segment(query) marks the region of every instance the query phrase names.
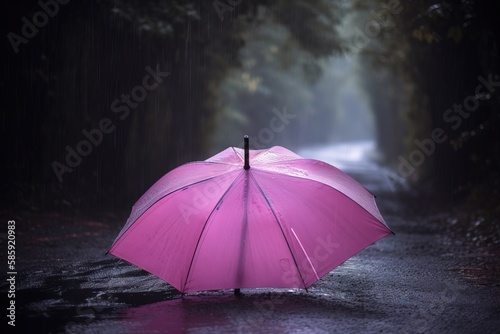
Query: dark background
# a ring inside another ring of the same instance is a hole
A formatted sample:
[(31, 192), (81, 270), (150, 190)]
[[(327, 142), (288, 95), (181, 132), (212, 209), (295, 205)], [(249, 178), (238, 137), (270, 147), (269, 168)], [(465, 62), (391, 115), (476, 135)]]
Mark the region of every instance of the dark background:
[[(499, 109), (500, 86), (492, 93), (476, 96), (479, 106), (456, 130), (442, 119), (445, 111), (474, 93), (479, 76), (499, 78), (499, 3), (495, 1), (277, 1), (233, 1), (226, 10), (214, 8), (214, 1), (138, 1), (73, 0), (66, 4), (59, 4), (58, 12), (15, 52), (7, 36), (9, 31), (22, 36), (23, 16), (30, 21), (41, 8), (35, 0), (2, 3), (2, 70), (0, 80), (2, 99), (1, 134), (2, 138), (1, 201), (4, 213), (19, 210), (84, 212), (104, 210), (128, 210), (137, 198), (162, 175), (182, 163), (204, 159), (219, 149), (238, 145), (243, 132), (255, 136), (269, 121), (273, 108), (280, 110), (285, 106), (300, 117), (268, 145), (282, 145), (295, 149), (306, 146), (351, 139), (341, 135), (335, 123), (339, 115), (324, 101), (339, 88), (328, 86), (327, 67), (332, 57), (358, 69), (357, 86), (364, 92), (374, 126), (373, 139), (377, 143), (378, 161), (398, 170), (401, 156), (407, 159), (416, 147), (414, 139), (432, 138), (432, 129), (442, 128), (448, 139), (437, 146), (411, 176), (401, 175), (406, 181), (444, 205), (465, 206), (472, 216), (479, 213), (493, 226), (498, 225), (500, 176)], [(97, 128), (102, 118), (109, 118), (115, 127), (71, 173), (64, 173), (60, 183), (53, 169), (53, 161), (65, 163), (67, 144), (74, 149), (83, 138), (82, 131)], [(141, 84), (147, 68), (157, 66), (168, 75), (123, 121), (111, 109), (112, 102)], [(381, 29), (366, 41), (358, 34), (374, 19)], [(350, 125), (364, 116), (353, 109), (349, 114)], [(396, 8), (398, 13), (390, 13), (389, 8)]]

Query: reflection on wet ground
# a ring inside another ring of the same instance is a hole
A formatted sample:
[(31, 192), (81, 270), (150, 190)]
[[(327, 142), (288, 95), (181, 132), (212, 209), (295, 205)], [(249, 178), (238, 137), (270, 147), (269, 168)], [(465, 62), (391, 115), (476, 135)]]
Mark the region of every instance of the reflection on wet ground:
[[(242, 296), (234, 296), (232, 291), (214, 291), (182, 295), (168, 284), (136, 267), (105, 253), (122, 226), (125, 218), (114, 214), (103, 214), (93, 219), (57, 214), (20, 213), (16, 218), (19, 229), (18, 283), (16, 297), (19, 306), (17, 316), (17, 326), (43, 333), (184, 333), (242, 332), (275, 333), (304, 332), (322, 333), (339, 332), (393, 332), (404, 333), (445, 332), (450, 333), (473, 332), (492, 332), (500, 327), (500, 294), (498, 276), (498, 248), (474, 249), (466, 248), (454, 234), (449, 233), (450, 213), (432, 213), (415, 205), (414, 198), (405, 189), (404, 183), (391, 181), (391, 172), (372, 163), (345, 159), (338, 163), (377, 195), (377, 203), (388, 224), (396, 234), (378, 241), (329, 273), (308, 290), (258, 289), (242, 289)], [(329, 147), (305, 150), (302, 155), (329, 161), (328, 152), (338, 159), (338, 149)], [(6, 291), (6, 283), (0, 287)]]

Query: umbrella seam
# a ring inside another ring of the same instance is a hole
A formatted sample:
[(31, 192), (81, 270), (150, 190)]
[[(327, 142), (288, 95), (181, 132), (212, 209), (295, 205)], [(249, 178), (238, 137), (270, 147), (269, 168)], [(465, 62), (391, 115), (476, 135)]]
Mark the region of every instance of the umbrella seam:
[(212, 161), (207, 160), (203, 161), (198, 161), (198, 163), (202, 162), (203, 163), (218, 164), (222, 165), (235, 166), (239, 166), (239, 164), (233, 163), (235, 164), (231, 163), (227, 163), (218, 161)]
[(292, 250), (289, 242), (286, 236), (282, 225), (276, 214), (276, 213), (270, 202), (268, 198), (251, 172), (251, 177), (255, 183), (260, 192), (264, 198), (270, 209), (282, 233), (284, 239), (286, 243), (291, 255), (297, 270), (302, 281), (305, 289), (307, 289), (307, 286), (301, 272), (296, 259)]
[(137, 227), (137, 221), (147, 213), (151, 214), (150, 210), (153, 206), (166, 197), (174, 194), (185, 189), (186, 187), (190, 187), (207, 181), (210, 181), (221, 176), (227, 176), (227, 174), (223, 174), (215, 176), (209, 178), (185, 185), (166, 194), (162, 196), (156, 200), (150, 205), (148, 205), (146, 210), (137, 217), (123, 233), (120, 233), (108, 251), (110, 254), (114, 247), (118, 246), (125, 234), (131, 229)]
[(318, 281), (321, 278), (319, 277), (315, 267), (314, 266), (308, 254), (297, 235), (294, 229), (292, 228), (290, 228), (293, 234), (307, 259)]
[(242, 161), (243, 162), (244, 162), (244, 158), (239, 154), (235, 147), (231, 147), (233, 151)]
[(203, 227), (200, 232), (200, 236), (199, 237), (193, 252), (193, 255), (190, 262), (186, 276), (186, 278), (182, 288), (185, 290), (189, 277), (196, 254), (202, 237), (205, 231), (207, 225), (210, 220), (210, 219), (215, 211), (236, 182), (242, 176), (244, 171), (242, 171), (233, 181), (221, 197), (212, 210), (205, 221), (203, 225)]
[[(139, 214), (125, 231), (120, 231), (119, 235), (115, 240), (113, 244), (117, 241), (119, 237), (128, 231), (129, 228), (148, 210), (159, 201), (164, 198), (170, 195), (175, 193), (180, 190), (183, 190), (184, 188), (192, 186), (199, 183), (212, 180), (217, 177), (226, 175), (229, 173), (234, 172), (230, 171), (223, 174), (217, 175), (212, 177), (194, 182), (189, 184), (185, 184), (178, 188), (173, 190), (166, 194), (162, 195), (150, 204), (148, 204), (146, 209), (140, 214)], [(179, 168), (189, 164), (202, 163), (211, 163), (225, 165), (221, 163), (206, 161), (198, 161), (194, 162), (191, 162), (178, 167)], [(132, 213), (134, 208), (137, 204), (136, 202), (132, 209)], [(239, 165), (235, 165), (225, 164), (226, 165), (235, 166)], [(236, 168), (234, 171), (239, 171)], [(154, 184), (150, 189), (155, 186)]]
[[(337, 189), (330, 185), (316, 180), (303, 177), (289, 175), (281, 173), (277, 173), (270, 171), (260, 169), (256, 168), (261, 172), (272, 174), (278, 174), (281, 176), (283, 176), (305, 180), (321, 184), (322, 185), (326, 186), (348, 198), (358, 206), (361, 208), (390, 230), (385, 221), (386, 220), (381, 221), (355, 200), (354, 199), (338, 189)], [(376, 208), (379, 215), (383, 218), (378, 208), (374, 202)], [(374, 196), (371, 192), (367, 191), (369, 192), (371, 196)], [(371, 198), (374, 199), (374, 197)]]

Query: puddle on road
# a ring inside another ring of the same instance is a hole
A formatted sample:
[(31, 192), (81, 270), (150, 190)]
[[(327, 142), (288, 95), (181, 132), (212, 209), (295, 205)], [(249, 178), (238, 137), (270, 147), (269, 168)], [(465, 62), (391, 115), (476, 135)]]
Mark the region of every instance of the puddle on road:
[[(227, 291), (217, 292), (192, 295), (165, 301), (111, 311), (105, 309), (88, 318), (66, 324), (62, 330), (71, 333), (94, 333), (98, 332), (115, 333), (148, 333), (155, 332), (182, 333), (186, 332), (203, 333), (222, 333), (251, 332), (270, 333), (326, 331), (335, 327), (335, 318), (344, 321), (358, 321), (368, 318), (379, 318), (385, 316), (379, 312), (365, 310), (362, 305), (347, 304), (310, 293), (295, 291), (251, 292), (237, 298)], [(338, 327), (343, 327), (339, 322)]]

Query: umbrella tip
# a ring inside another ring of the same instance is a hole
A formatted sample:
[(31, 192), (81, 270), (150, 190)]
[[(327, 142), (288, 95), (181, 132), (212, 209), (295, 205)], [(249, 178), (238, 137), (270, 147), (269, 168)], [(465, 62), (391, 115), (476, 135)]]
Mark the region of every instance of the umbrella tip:
[(250, 168), (249, 161), (249, 137), (250, 136), (246, 135), (244, 137), (244, 169), (247, 170)]

